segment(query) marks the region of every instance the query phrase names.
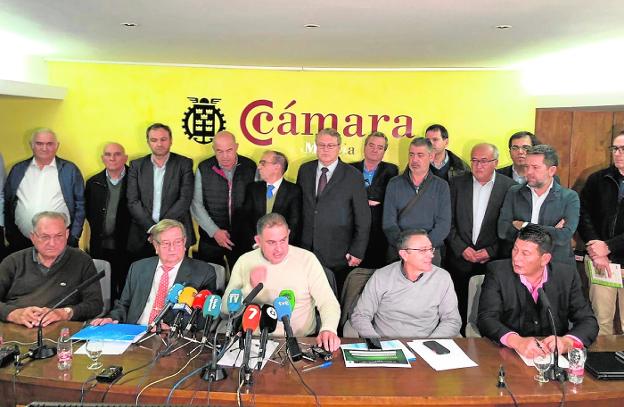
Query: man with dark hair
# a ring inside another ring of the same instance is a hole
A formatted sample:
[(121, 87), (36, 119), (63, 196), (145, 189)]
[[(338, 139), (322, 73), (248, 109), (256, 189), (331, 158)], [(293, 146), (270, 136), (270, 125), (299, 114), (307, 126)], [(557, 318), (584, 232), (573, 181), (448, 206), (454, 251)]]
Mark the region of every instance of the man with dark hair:
[(394, 164), (382, 161), (388, 146), (388, 139), (384, 133), (376, 131), (369, 134), (364, 140), (364, 160), (350, 164), (363, 173), (368, 199), (368, 203), (371, 213), (371, 227), (365, 256), (360, 267), (377, 269), (386, 265), (386, 256), (388, 248), (388, 243), (382, 227), (383, 209), (383, 203), (388, 182), (398, 174), (398, 167)]
[(246, 221), (240, 214), (245, 200), (246, 186), (255, 180), (256, 166), (252, 160), (237, 153), (238, 147), (234, 134), (228, 131), (221, 131), (216, 134), (213, 140), (212, 147), (215, 155), (199, 163), (196, 173), (194, 193), (191, 211), (199, 227), (200, 239), (197, 256), (202, 260), (218, 264), (225, 265), (224, 255), (230, 267), (235, 263), (237, 258), (245, 251), (244, 239), (241, 235), (241, 231)]
[(262, 180), (248, 184), (245, 193), (245, 198), (240, 221), (244, 228), (242, 243), (246, 252), (252, 249), (256, 232), (255, 228), (259, 219), (268, 213), (279, 213), (286, 219), (290, 228), (289, 240), (292, 245), (299, 246), (300, 239), (302, 194), (300, 186), (284, 179), (284, 174), (288, 167), (288, 161), (283, 153), (276, 151), (266, 151), (262, 156), (258, 165), (258, 172)]
[(425, 137), (431, 141), (433, 151), (434, 155), (430, 165), (433, 174), (447, 181), (452, 178), (469, 172), (470, 168), (462, 159), (447, 149), (449, 142), (449, 135), (447, 130), (443, 125), (435, 124), (428, 127), (425, 132)]
[[(333, 292), (323, 267), (314, 254), (310, 251), (289, 245), (289, 227), (283, 216), (277, 213), (269, 213), (258, 219), (255, 239), (258, 248), (242, 255), (235, 264), (223, 298), (227, 297), (232, 290), (240, 289), (245, 296), (261, 281), (264, 286), (254, 301), (260, 304), (271, 304), (283, 289), (288, 289), (294, 292), (296, 304), (290, 319), (295, 336), (306, 336), (315, 334), (318, 327), (319, 332), (316, 339), (317, 344), (332, 352), (339, 348), (340, 340), (336, 333), (340, 315), (340, 306)], [(283, 336), (283, 330), (280, 323), (274, 335)], [(315, 307), (320, 312), (320, 327), (317, 326)]]
[[(430, 172), (430, 165), (433, 155), (431, 143), (428, 139), (421, 137), (412, 139), (409, 147), (408, 166), (402, 175), (393, 178), (388, 184), (385, 197), (383, 216), (383, 228), (389, 243), (389, 260), (394, 262), (397, 258), (397, 243), (400, 233), (407, 230), (422, 229), (426, 231), (434, 248), (441, 249), (450, 230), (451, 220), (451, 206), (449, 184)], [(437, 249), (433, 263), (439, 267), (442, 260)]]
[(318, 159), (302, 164), (298, 171), (297, 184), (302, 188), (303, 198), (302, 215), (303, 221), (301, 242), (302, 247), (315, 253), (322, 265), (332, 270), (335, 274), (339, 294), (350, 268), (359, 266), (365, 254), (370, 229), (371, 217), (362, 175), (354, 168), (339, 159), (341, 135), (335, 129), (321, 129), (315, 137)]
[(32, 216), (42, 211), (53, 211), (65, 214), (70, 221), (70, 233), (68, 239), (68, 245), (77, 248), (82, 231), (85, 218), (84, 195), (84, 182), (81, 172), (75, 164), (56, 156), (60, 144), (55, 133), (50, 129), (42, 128), (34, 131), (31, 137), (30, 144), (33, 153), (32, 157), (16, 164), (11, 168), (4, 187), (5, 232), (10, 251), (14, 252), (33, 245), (29, 237), (32, 231)]
[(446, 264), (452, 276), (459, 303), (459, 310), (462, 317), (462, 334), (465, 328), (467, 319), (468, 286), (471, 276), (485, 273), (486, 264), (494, 259), (509, 257), (500, 246), (496, 230), (500, 209), (508, 189), (515, 184), (511, 179), (503, 175), (494, 173), (498, 160), (498, 149), (494, 144), (482, 143), (474, 146), (471, 152), (471, 163), (472, 173), (461, 175), (450, 180), (451, 201), (453, 217), (450, 234), (447, 240), (448, 249), (446, 259)]
[(520, 185), (526, 182), (525, 172), (526, 168), (526, 162), (527, 152), (534, 146), (541, 144), (537, 138), (533, 133), (526, 131), (520, 131), (515, 133), (509, 138), (508, 145), (510, 156), (513, 164), (496, 170), (497, 172), (511, 178)]
[(87, 180), (85, 191), (85, 198), (86, 216), (90, 226), (90, 234), (89, 253), (92, 258), (106, 260), (111, 264), (111, 301), (119, 299), (125, 283), (129, 264), (129, 256), (127, 250), (127, 243), (130, 220), (126, 196), (127, 190), (127, 175), (128, 168), (125, 164), (128, 158), (122, 145), (118, 143), (107, 143), (104, 147), (101, 159), (106, 169)]
[[(624, 265), (624, 130), (614, 138), (610, 149), (612, 156), (613, 164), (607, 168), (598, 171), (589, 176), (580, 196), (581, 200), (581, 212), (578, 230), (581, 237), (586, 243), (587, 250), (593, 264), (597, 270), (608, 275), (611, 273), (609, 269), (611, 263)], [(624, 330), (624, 289), (604, 286), (597, 284), (590, 284), (590, 299), (600, 327), (600, 335), (610, 335), (614, 333), (613, 324), (616, 309), (619, 304), (619, 327)]]
[[(542, 226), (531, 224), (520, 231), (515, 242), (511, 258), (490, 263), (481, 290), (478, 315), (478, 327), (482, 335), (496, 342), (513, 349), (525, 357), (531, 358), (536, 355), (552, 352), (555, 347), (555, 337), (551, 335), (552, 331), (544, 299), (539, 296), (546, 295), (551, 305), (557, 333), (557, 345), (560, 353), (564, 353), (571, 348), (574, 341), (580, 342), (588, 348), (596, 338), (598, 331), (598, 325), (590, 307), (583, 294), (579, 276), (575, 268), (565, 264), (551, 263), (553, 242), (550, 235)], [(536, 337), (547, 337), (541, 341)]]
[(526, 184), (512, 186), (509, 190), (503, 204), (498, 222), (498, 237), (512, 243), (521, 229), (529, 224), (540, 224), (553, 237), (554, 247), (552, 254), (554, 261), (575, 264), (571, 241), (577, 227), (579, 219), (580, 203), (577, 193), (570, 189), (564, 188), (558, 183), (554, 179), (558, 164), (558, 157), (556, 152), (550, 145), (536, 145), (529, 150), (526, 159)]
[(169, 127), (160, 123), (154, 123), (147, 128), (146, 133), (147, 142), (152, 152), (144, 157), (131, 161), (128, 173), (127, 196), (128, 206), (131, 217), (127, 246), (133, 260), (154, 256), (154, 248), (147, 240), (149, 228), (163, 219), (174, 219), (185, 225), (187, 238), (187, 247), (193, 245), (196, 241), (189, 210), (193, 194), (193, 175), (192, 168), (193, 164), (190, 158), (171, 152), (172, 134)]
[(458, 336), (461, 324), (461, 320), (457, 306), (457, 299), (451, 278), (448, 272), (432, 264), (435, 249), (424, 230), (403, 231), (397, 240), (398, 252), (401, 260), (375, 271), (367, 283), (350, 318), (351, 325), (358, 333), (360, 337), (367, 338), (373, 337), (446, 338)]

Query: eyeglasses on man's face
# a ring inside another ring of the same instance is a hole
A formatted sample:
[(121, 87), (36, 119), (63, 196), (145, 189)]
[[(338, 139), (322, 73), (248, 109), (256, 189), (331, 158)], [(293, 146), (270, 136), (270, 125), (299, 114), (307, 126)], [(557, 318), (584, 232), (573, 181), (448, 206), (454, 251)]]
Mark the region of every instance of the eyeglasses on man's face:
[(614, 154), (617, 152), (621, 154), (623, 154), (624, 152), (624, 146), (617, 146), (613, 145), (608, 148), (610, 152)]
[(156, 241), (156, 244), (161, 247), (166, 249), (175, 248), (179, 248), (185, 245), (185, 240), (186, 239), (182, 238), (181, 239), (177, 239), (172, 241)]
[(530, 145), (512, 145), (510, 148), (510, 150), (516, 152), (522, 150), (523, 150), (526, 152), (527, 152), (533, 147)]
[(331, 144), (317, 143), (317, 148), (323, 150), (332, 150), (336, 148), (340, 144)]
[(493, 162), (497, 160), (495, 159), (488, 160), (484, 159), (470, 159), (471, 163), (476, 166), (477, 165), (485, 165)]
[(430, 248), (404, 248), (400, 250), (410, 251), (414, 251), (425, 254), (428, 253), (435, 253), (436, 248), (432, 247), (428, 247)]

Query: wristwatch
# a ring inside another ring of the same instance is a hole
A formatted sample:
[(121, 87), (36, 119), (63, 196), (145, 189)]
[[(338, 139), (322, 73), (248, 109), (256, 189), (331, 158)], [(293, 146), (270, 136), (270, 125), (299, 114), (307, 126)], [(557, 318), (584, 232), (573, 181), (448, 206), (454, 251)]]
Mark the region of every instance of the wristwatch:
[(73, 309), (70, 307), (66, 307), (62, 309), (64, 310), (63, 311), (68, 314), (67, 315), (68, 317), (66, 318), (70, 321), (73, 315)]

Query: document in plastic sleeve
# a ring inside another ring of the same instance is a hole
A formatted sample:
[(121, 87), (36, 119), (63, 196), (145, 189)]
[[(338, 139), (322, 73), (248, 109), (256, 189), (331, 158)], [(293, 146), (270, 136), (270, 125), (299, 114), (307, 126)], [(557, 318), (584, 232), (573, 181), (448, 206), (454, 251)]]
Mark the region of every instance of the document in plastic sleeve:
[(622, 279), (621, 268), (619, 264), (609, 263), (609, 267), (611, 272), (610, 278), (605, 271), (596, 269), (589, 256), (586, 255), (584, 259), (585, 270), (589, 280), (593, 284), (618, 288), (623, 288)]

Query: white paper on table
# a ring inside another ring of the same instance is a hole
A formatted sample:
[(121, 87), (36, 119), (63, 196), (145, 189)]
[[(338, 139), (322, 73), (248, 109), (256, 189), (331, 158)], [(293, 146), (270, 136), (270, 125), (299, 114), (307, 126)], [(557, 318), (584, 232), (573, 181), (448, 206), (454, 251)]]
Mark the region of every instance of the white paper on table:
[[(569, 363), (567, 359), (564, 356), (560, 354), (558, 357), (558, 363), (559, 367), (567, 369), (569, 367)], [(524, 362), (527, 366), (535, 367), (532, 359), (527, 358), (520, 354), (520, 353), (516, 352)]]
[[(381, 341), (380, 343), (383, 350), (390, 350), (399, 349), (403, 350), (404, 354), (408, 361), (412, 362), (416, 360), (416, 356), (410, 351), (408, 347), (403, 344), (400, 340), (390, 340), (386, 341)], [(366, 343), (352, 343), (348, 344), (342, 344), (340, 348), (347, 349), (368, 349)]]
[[(218, 363), (220, 366), (239, 367), (242, 365), (244, 351), (238, 348), (238, 341), (236, 341), (234, 345), (225, 353)], [(259, 358), (260, 344), (260, 339), (252, 339), (250, 358), (249, 365), (252, 369), (256, 369)], [(261, 368), (264, 367), (278, 346), (277, 342), (269, 339), (267, 342), (265, 355), (262, 364)]]
[[(120, 355), (124, 353), (132, 343), (131, 341), (101, 341), (102, 345), (102, 354), (107, 355)], [(88, 355), (86, 351), (86, 344), (82, 345), (74, 354), (81, 355)]]
[(436, 342), (448, 349), (451, 353), (440, 355), (436, 354), (435, 352), (425, 346), (423, 343), (432, 339), (423, 339), (421, 340), (415, 340), (408, 342), (408, 345), (418, 354), (436, 371), (447, 370), (461, 368), (474, 367), (478, 366), (474, 361), (469, 358), (459, 346), (455, 343), (453, 339), (435, 339)]

